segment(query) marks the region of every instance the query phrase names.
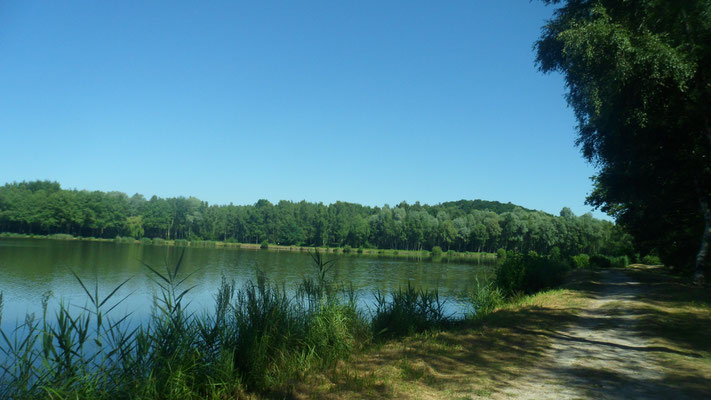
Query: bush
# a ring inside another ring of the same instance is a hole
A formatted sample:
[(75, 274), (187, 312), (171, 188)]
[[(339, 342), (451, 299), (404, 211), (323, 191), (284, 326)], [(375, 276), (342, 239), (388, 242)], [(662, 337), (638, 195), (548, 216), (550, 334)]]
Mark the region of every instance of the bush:
[(506, 250), (502, 248), (498, 248), (496, 252), (497, 259), (501, 260), (506, 258)]
[(140, 239), (140, 243), (145, 245), (147, 244), (151, 244), (152, 242), (150, 238), (148, 238), (144, 237)]
[(641, 262), (642, 264), (651, 265), (658, 265), (662, 264), (662, 263), (661, 259), (657, 256), (653, 255), (650, 254), (643, 257), (642, 256)]
[(344, 252), (342, 253), (351, 253), (352, 251), (352, 249), (350, 245), (345, 245), (342, 251)]
[(610, 258), (602, 255), (594, 255), (589, 258), (590, 267), (601, 268), (610, 268), (612, 265)]
[(439, 246), (433, 246), (431, 252), (433, 257), (441, 257), (443, 252), (441, 247)]
[(611, 260), (611, 266), (615, 268), (624, 268), (628, 266), (629, 264), (629, 260), (627, 256), (619, 256), (617, 257), (613, 257), (609, 260)]
[(580, 254), (576, 256), (573, 256), (572, 259), (574, 268), (588, 268), (590, 265), (590, 257), (586, 254)]
[(497, 268), (495, 283), (498, 288), (502, 290), (505, 295), (512, 295), (519, 292), (528, 293), (534, 293), (538, 291), (556, 286), (562, 283), (566, 272), (569, 268), (565, 263), (542, 256), (516, 254), (512, 256), (507, 256), (506, 260)]
[(185, 239), (177, 239), (173, 241), (175, 246), (183, 247), (187, 247), (189, 244), (189, 242)]
[(269, 244), (267, 240), (263, 240), (260, 245), (260, 249), (267, 250), (269, 248)]
[(152, 240), (152, 244), (157, 245), (164, 245), (166, 242), (166, 240), (162, 238), (158, 237), (154, 237)]
[(361, 246), (357, 249), (357, 253), (360, 254), (361, 254), (365, 251), (364, 250), (363, 246)]

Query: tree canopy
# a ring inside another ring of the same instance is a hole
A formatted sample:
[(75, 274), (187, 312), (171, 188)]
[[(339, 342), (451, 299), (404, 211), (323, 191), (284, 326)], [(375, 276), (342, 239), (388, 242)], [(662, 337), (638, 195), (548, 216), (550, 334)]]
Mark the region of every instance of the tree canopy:
[(711, 191), (711, 27), (711, 0), (548, 0), (544, 3), (558, 5), (553, 18), (546, 23), (535, 46), (538, 65), (543, 72), (561, 72), (565, 78), (567, 90), (566, 98), (577, 119), (577, 142), (586, 158), (598, 167), (599, 172), (594, 179), (594, 190), (587, 201), (614, 216), (635, 238), (642, 249), (656, 249), (666, 263), (682, 268), (695, 267), (697, 280), (703, 278), (711, 233), (711, 215), (708, 204)]
[(236, 241), (244, 243), (260, 243), (264, 241), (286, 245), (341, 246), (420, 250), (439, 246), (445, 250), (494, 252), (499, 248), (524, 252), (548, 253), (555, 247), (565, 254), (600, 253), (615, 255), (629, 254), (628, 238), (613, 223), (595, 219), (589, 214), (576, 216), (566, 207), (558, 217), (539, 211), (528, 210), (510, 203), (479, 200), (463, 200), (430, 206), (403, 202), (395, 206), (372, 207), (343, 202), (330, 204), (283, 201), (273, 204), (267, 200), (260, 200), (253, 205), (211, 205), (194, 197), (161, 198), (154, 196), (148, 199), (139, 194), (131, 196), (117, 192), (64, 190), (55, 182), (20, 182), (0, 186), (0, 231), (22, 233), (47, 234), (60, 233), (108, 238), (123, 236), (175, 239)]

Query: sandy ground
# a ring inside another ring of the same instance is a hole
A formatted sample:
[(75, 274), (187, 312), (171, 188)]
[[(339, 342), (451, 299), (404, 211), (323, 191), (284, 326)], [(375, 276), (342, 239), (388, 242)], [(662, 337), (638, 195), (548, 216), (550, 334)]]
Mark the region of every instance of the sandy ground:
[(611, 309), (626, 309), (644, 287), (633, 281), (620, 270), (607, 270), (601, 272), (601, 290), (589, 306), (582, 310), (577, 321), (562, 331), (546, 331), (534, 332), (551, 338), (551, 345), (542, 361), (527, 375), (510, 383), (511, 385), (492, 394), (492, 398), (499, 399), (513, 398), (524, 399), (681, 399), (694, 398), (665, 382), (661, 354), (672, 350), (650, 344), (635, 331), (636, 315), (610, 312)]

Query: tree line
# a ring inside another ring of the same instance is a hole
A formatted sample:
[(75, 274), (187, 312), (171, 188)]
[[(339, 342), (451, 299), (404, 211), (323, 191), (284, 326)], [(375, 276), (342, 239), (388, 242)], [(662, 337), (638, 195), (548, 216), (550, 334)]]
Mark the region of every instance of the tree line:
[(373, 207), (344, 202), (330, 204), (284, 201), (273, 204), (266, 200), (259, 200), (253, 205), (211, 205), (194, 197), (146, 198), (138, 193), (130, 197), (124, 193), (62, 189), (59, 183), (45, 181), (6, 183), (0, 190), (0, 231), (30, 234), (48, 234), (63, 233), (77, 236), (109, 238), (123, 236), (171, 239), (232, 241), (243, 243), (259, 243), (266, 242), (284, 245), (374, 247), (386, 249), (429, 250), (436, 245), (445, 250), (493, 252), (500, 248), (523, 252), (534, 251), (547, 255), (555, 246), (564, 254), (601, 253), (614, 255), (631, 253), (630, 238), (611, 222), (595, 219), (589, 214), (576, 216), (566, 207), (559, 216), (494, 201), (466, 200), (429, 205), (401, 203), (396, 206)]

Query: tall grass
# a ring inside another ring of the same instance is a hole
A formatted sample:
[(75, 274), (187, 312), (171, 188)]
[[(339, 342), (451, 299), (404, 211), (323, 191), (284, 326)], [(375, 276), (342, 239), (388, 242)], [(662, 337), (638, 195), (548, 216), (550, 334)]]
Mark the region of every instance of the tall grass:
[[(49, 292), (42, 300), (42, 315), (31, 314), (8, 331), (0, 330), (0, 398), (17, 399), (65, 398), (96, 399), (214, 399), (237, 398), (249, 392), (268, 393), (277, 397), (288, 396), (291, 386), (310, 371), (330, 368), (374, 339), (385, 339), (446, 326), (452, 322), (437, 291), (419, 290), (411, 286), (389, 293), (377, 293), (374, 312), (368, 314), (358, 308), (355, 289), (349, 285), (337, 284), (329, 278), (336, 263), (313, 251), (314, 273), (306, 278), (291, 293), (283, 286), (269, 281), (262, 273), (238, 288), (234, 282), (223, 278), (214, 295), (214, 307), (209, 311), (194, 313), (188, 305), (192, 287), (187, 285), (190, 277), (182, 272), (182, 255), (172, 267), (158, 268), (144, 264), (158, 289), (151, 316), (139, 323), (130, 321), (131, 315), (114, 316), (116, 309), (125, 299), (117, 295), (129, 280), (102, 294), (97, 283), (90, 285), (74, 274), (87, 299), (86, 304), (77, 311), (62, 302), (54, 312), (49, 311)], [(2, 316), (2, 297), (0, 293), (0, 320)]]
[(445, 314), (445, 301), (441, 300), (437, 290), (416, 290), (408, 281), (408, 287), (393, 292), (388, 296), (380, 292), (376, 293), (376, 301), (372, 324), (373, 334), (379, 338), (389, 338), (407, 335), (432, 329), (442, 328), (452, 321), (451, 316)]
[(234, 398), (247, 391), (286, 393), (291, 382), (313, 369), (331, 366), (335, 361), (347, 358), (358, 344), (370, 340), (370, 324), (357, 307), (353, 289), (333, 284), (327, 276), (334, 263), (315, 255), (315, 277), (305, 278), (294, 295), (288, 295), (285, 288), (268, 281), (262, 273), (238, 289), (232, 281), (223, 279), (215, 295), (215, 304), (212, 312), (192, 313), (188, 311), (187, 298), (192, 288), (186, 286), (189, 277), (181, 274), (182, 255), (174, 267), (161, 271), (151, 266), (146, 267), (159, 289), (150, 320), (136, 326), (129, 324), (128, 315), (115, 319), (111, 314), (124, 299), (116, 298), (116, 294), (128, 281), (124, 282), (106, 294), (99, 293), (98, 284), (90, 286), (74, 274), (88, 301), (79, 313), (71, 313), (68, 305), (61, 303), (54, 315), (48, 315), (49, 294), (43, 299), (42, 316), (29, 315), (8, 332), (1, 331), (0, 398), (21, 399), (55, 398), (120, 399)]

